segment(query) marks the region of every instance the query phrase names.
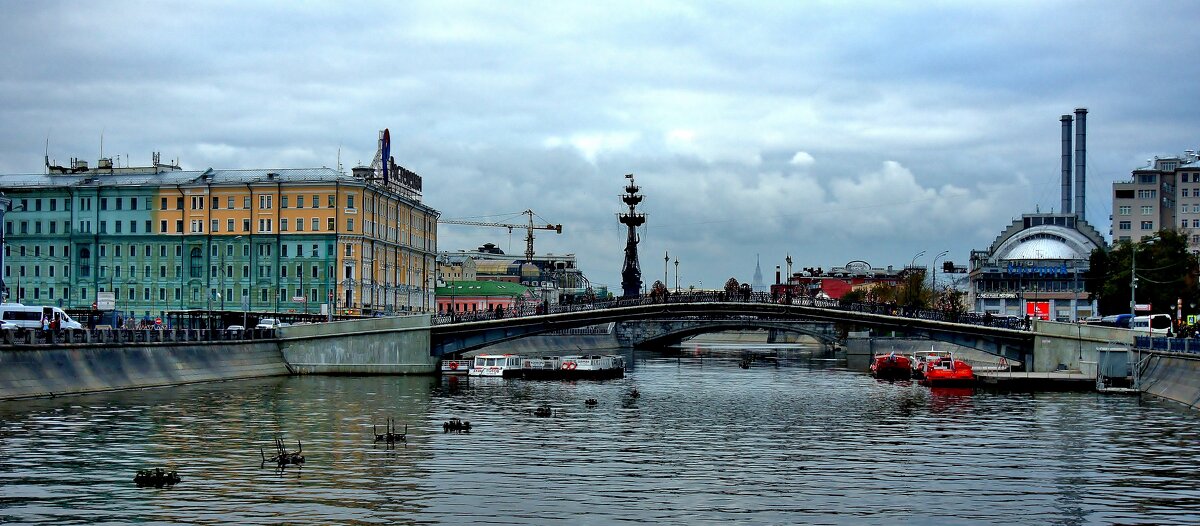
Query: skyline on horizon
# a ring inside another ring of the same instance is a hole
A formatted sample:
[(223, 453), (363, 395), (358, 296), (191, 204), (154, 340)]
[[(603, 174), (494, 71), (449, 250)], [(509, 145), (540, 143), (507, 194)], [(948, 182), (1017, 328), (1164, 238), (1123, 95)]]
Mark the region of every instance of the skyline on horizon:
[[(105, 155), (143, 166), (156, 151), (190, 169), (350, 167), (373, 159), (377, 131), (390, 128), (395, 161), (425, 178), (424, 202), (449, 219), (507, 221), (529, 207), (548, 222), (564, 224), (562, 235), (537, 234), (537, 253), (575, 253), (589, 278), (619, 291), (625, 229), (616, 220), (625, 173), (634, 173), (647, 199), (638, 208), (649, 216), (639, 246), (644, 279), (652, 284), (662, 253), (679, 259), (680, 286), (752, 280), (757, 253), (768, 273), (790, 253), (795, 268), (840, 266), (854, 260), (901, 268), (924, 250), (924, 266), (945, 249), (956, 264), (966, 264), (971, 249), (984, 249), (1015, 217), (1059, 208), (1059, 116), (1087, 107), (1087, 221), (1108, 238), (1112, 185), (1151, 158), (1200, 148), (1196, 85), (1176, 76), (1200, 51), (1186, 34), (1200, 7), (1185, 3), (946, 3), (915, 7), (893, 4), (608, 4), (562, 3), (516, 7), (475, 2), (331, 4), (9, 3), (0, 39), (10, 51), (0, 61), (9, 76), (0, 86), (0, 173), (41, 173), (43, 152), (62, 165), (73, 156), (95, 163), (103, 136)], [(512, 255), (523, 253), (523, 235), (444, 224), (439, 227), (439, 251), (471, 250), (490, 241)]]

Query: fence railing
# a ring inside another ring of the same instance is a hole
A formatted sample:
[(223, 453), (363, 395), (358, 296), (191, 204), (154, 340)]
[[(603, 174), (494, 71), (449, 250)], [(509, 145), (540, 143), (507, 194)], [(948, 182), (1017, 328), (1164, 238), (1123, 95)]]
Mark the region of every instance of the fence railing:
[(216, 330), (198, 329), (70, 329), (51, 330), (30, 329), (0, 330), (0, 345), (43, 345), (153, 343), (244, 341), (276, 339), (275, 329)]
[(1142, 336), (1135, 336), (1134, 341), (1134, 348), (1144, 350), (1174, 352), (1200, 354), (1200, 338), (1177, 338)]
[(933, 309), (924, 309), (881, 303), (854, 303), (844, 304), (837, 300), (807, 297), (781, 297), (768, 293), (682, 292), (659, 296), (643, 296), (585, 303), (550, 305), (525, 305), (514, 308), (442, 313), (432, 317), (432, 325), (438, 325), (550, 314), (568, 313), (624, 307), (671, 303), (704, 303), (709, 302), (794, 305), (866, 313), (896, 316), (917, 319), (1021, 330), (1027, 330), (1031, 327), (1028, 319), (1006, 316), (994, 316), (987, 314), (963, 313)]

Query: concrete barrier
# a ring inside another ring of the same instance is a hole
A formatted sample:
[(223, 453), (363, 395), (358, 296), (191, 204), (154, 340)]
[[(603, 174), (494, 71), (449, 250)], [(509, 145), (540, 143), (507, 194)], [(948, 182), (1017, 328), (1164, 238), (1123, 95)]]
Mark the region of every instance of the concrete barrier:
[(1145, 356), (1145, 363), (1140, 374), (1139, 383), (1143, 392), (1183, 404), (1194, 409), (1200, 408), (1200, 358), (1193, 354), (1154, 352)]
[(188, 383), (271, 376), (289, 374), (289, 370), (281, 355), (277, 341), (258, 342), (110, 344), (47, 345), (10, 347), (0, 350), (0, 399), (36, 397), (175, 385)]
[(1031, 371), (1042, 372), (1049, 372), (1063, 369), (1067, 370), (1082, 371), (1090, 367), (1094, 376), (1094, 366), (1104, 350), (1119, 347), (1131, 347), (1133, 343), (1133, 332), (1127, 329), (1070, 323), (1035, 320), (1032, 330), (1035, 334), (1034, 345), (1034, 357)]
[(277, 330), (283, 357), (296, 374), (432, 374), (436, 373), (437, 359), (430, 354), (430, 315), (376, 318), (284, 327)]

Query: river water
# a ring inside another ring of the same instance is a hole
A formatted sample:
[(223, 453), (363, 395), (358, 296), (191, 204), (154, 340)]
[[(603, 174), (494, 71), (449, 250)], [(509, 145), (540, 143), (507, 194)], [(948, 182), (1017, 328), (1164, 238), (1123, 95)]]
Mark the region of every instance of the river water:
[[(0, 404), (0, 523), (473, 524), (1025, 524), (1200, 523), (1200, 416), (1165, 402), (1087, 393), (1010, 394), (968, 390), (935, 391), (905, 382), (879, 382), (841, 363), (777, 348), (745, 370), (735, 356), (636, 354), (626, 379), (601, 382), (485, 381), (463, 378), (310, 376), (216, 383)], [(294, 449), (299, 438), (307, 462), (301, 467), (262, 466), (260, 448), (270, 448), (277, 433)], [(137, 469), (151, 467), (176, 469), (184, 481), (170, 488), (137, 488), (131, 481)], [(392, 449), (372, 442), (372, 426), (392, 417), (408, 430), (407, 442)], [(455, 417), (472, 422), (471, 433), (443, 433), (442, 423)], [(552, 418), (535, 417), (532, 410), (546, 402), (555, 409)]]

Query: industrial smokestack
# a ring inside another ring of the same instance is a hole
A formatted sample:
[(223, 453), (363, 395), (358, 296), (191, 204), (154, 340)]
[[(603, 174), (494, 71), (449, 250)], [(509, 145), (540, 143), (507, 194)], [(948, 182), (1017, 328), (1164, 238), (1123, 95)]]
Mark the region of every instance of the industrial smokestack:
[(1061, 178), (1061, 213), (1067, 214), (1072, 213), (1072, 154), (1071, 150), (1072, 142), (1072, 121), (1073, 119), (1071, 115), (1062, 115), (1060, 119), (1062, 123), (1062, 156), (1061, 167), (1062, 171)]
[(778, 285), (781, 283), (781, 270), (779, 265), (776, 266), (775, 279), (775, 284)]
[(1075, 113), (1076, 128), (1075, 149), (1075, 214), (1078, 219), (1085, 221), (1086, 199), (1086, 127), (1087, 108), (1076, 108)]

